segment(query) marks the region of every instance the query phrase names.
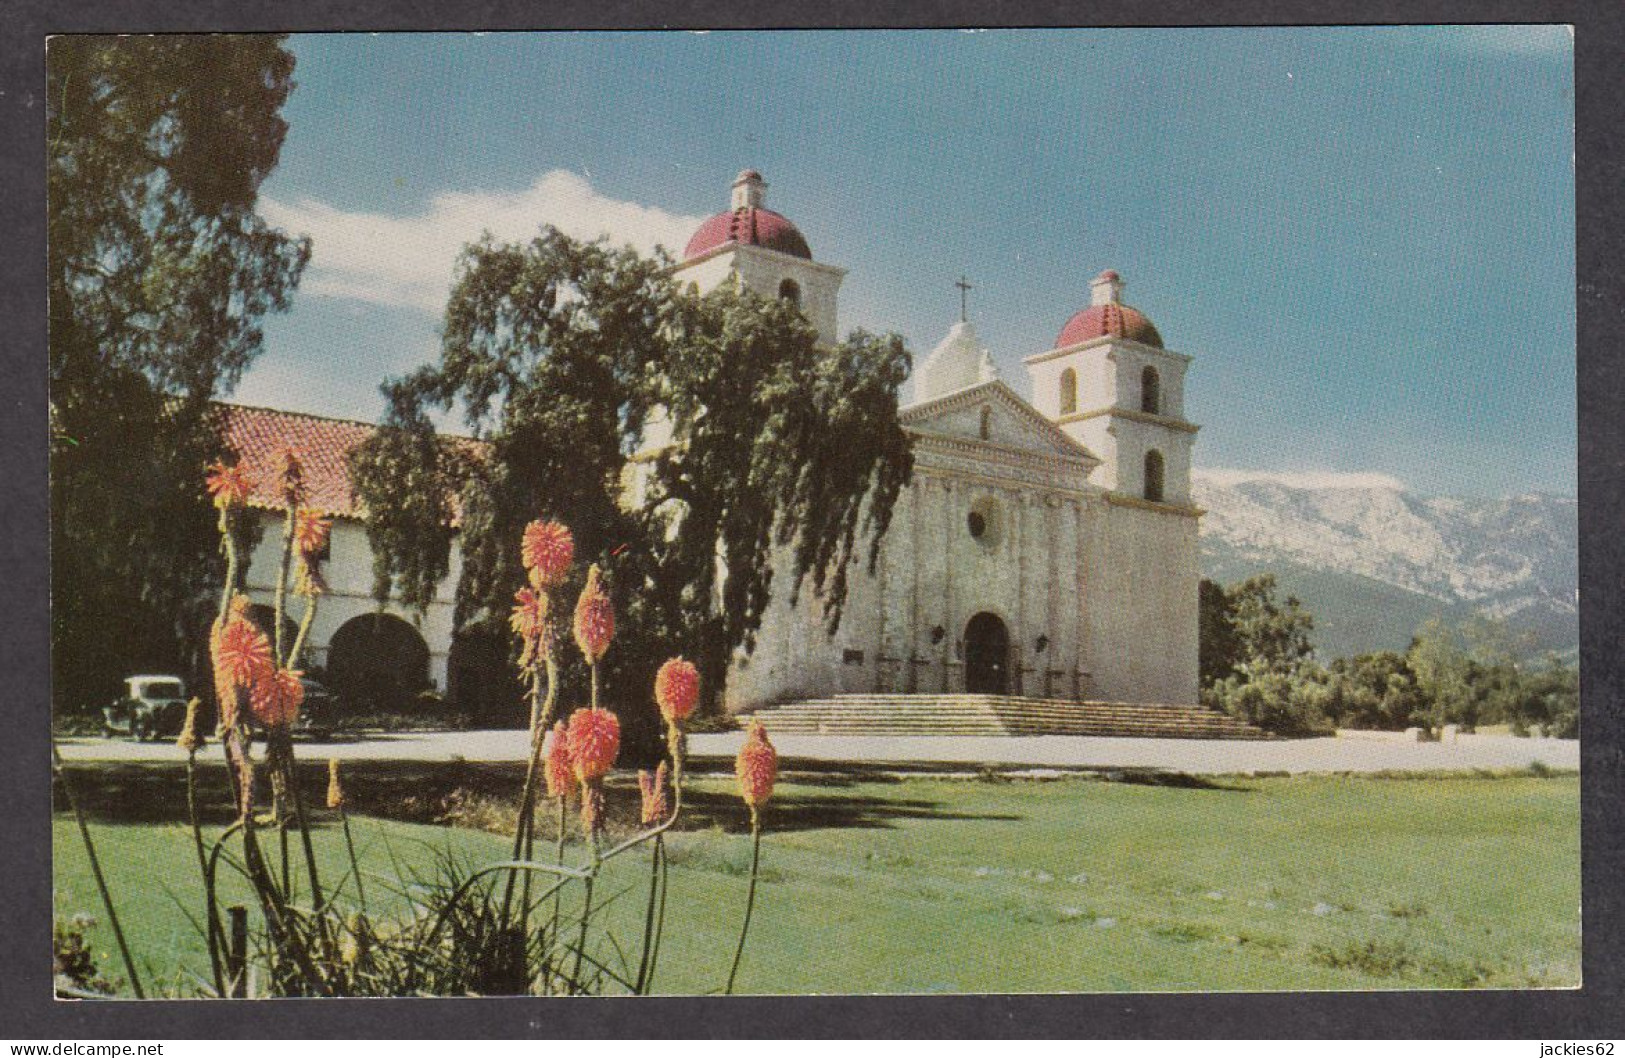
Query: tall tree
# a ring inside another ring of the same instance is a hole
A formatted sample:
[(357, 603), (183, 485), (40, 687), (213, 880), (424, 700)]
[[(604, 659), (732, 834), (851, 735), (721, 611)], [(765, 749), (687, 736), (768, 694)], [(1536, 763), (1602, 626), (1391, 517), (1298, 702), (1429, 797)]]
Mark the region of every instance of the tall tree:
[[(725, 290), (702, 297), (671, 277), (671, 261), (571, 239), (550, 228), (527, 244), (498, 244), (488, 238), (465, 249), (448, 305), (441, 360), (385, 387), (391, 404), (381, 429), (355, 456), (355, 482), (369, 509), (377, 590), (422, 607), (449, 568), (448, 491), (457, 482), (462, 562), (456, 621), (460, 630), (498, 626), (520, 582), (517, 543), (524, 522), (545, 514), (573, 527), (579, 557), (604, 564), (625, 623), (610, 658), (610, 686), (638, 687), (663, 657), (681, 651), (697, 661), (710, 691), (721, 690), (732, 650), (750, 645), (771, 595), (811, 586), (832, 625), (840, 620), (848, 571), (865, 536), (878, 541), (913, 461), (897, 416), (897, 395), (910, 363), (900, 338), (858, 334), (825, 348), (792, 304)], [(434, 440), (429, 412), (456, 408), (487, 449), (470, 457)], [(774, 554), (790, 556), (775, 580)]]
[(1204, 578), (1199, 583), (1199, 662), (1200, 686), (1205, 689), (1218, 681), (1234, 674), (1242, 658), (1240, 641), (1236, 629), (1233, 603), (1224, 587), (1215, 581)]
[(1276, 596), (1277, 583), (1274, 574), (1262, 574), (1250, 578), (1226, 591), (1239, 649), (1238, 669), (1249, 677), (1270, 673), (1292, 675), (1313, 656), (1313, 619), (1294, 595), (1279, 601)]
[(1276, 598), (1277, 582), (1272, 574), (1261, 574), (1225, 589), (1203, 581), (1201, 599), (1202, 670), (1204, 675), (1203, 701), (1277, 733), (1302, 734), (1325, 727), (1324, 708), (1334, 700), (1325, 673), (1313, 664), (1312, 617), (1295, 597)]
[(280, 37), (195, 36), (145, 37), (58, 36), (48, 45), (48, 257), (54, 685), (59, 704), (83, 706), (103, 694), (128, 667), (185, 666), (192, 606), (218, 572), (212, 512), (202, 496), (201, 470), (220, 445), (208, 422), (210, 399), (230, 390), (260, 348), (262, 318), (285, 308), (309, 256), (309, 244), (272, 229), (255, 212), (258, 187), (277, 161), (287, 127), (279, 112), (292, 88), (293, 59)]

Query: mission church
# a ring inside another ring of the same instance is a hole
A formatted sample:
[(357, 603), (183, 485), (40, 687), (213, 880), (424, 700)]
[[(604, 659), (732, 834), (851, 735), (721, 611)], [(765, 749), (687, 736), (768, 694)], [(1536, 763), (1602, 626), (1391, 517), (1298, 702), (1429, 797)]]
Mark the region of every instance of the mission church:
[[(1191, 448), (1198, 428), (1184, 417), (1184, 379), (1191, 357), (1168, 349), (1149, 318), (1123, 302), (1123, 278), (1107, 269), (1090, 282), (1089, 302), (1066, 321), (1052, 347), (1024, 357), (1026, 398), (1004, 379), (964, 314), (915, 370), (900, 418), (914, 445), (914, 476), (899, 498), (873, 574), (860, 558), (838, 633), (827, 634), (816, 599), (792, 607), (785, 592), (772, 601), (751, 654), (736, 656), (724, 703), (732, 713), (767, 704), (841, 694), (982, 694), (1188, 706), (1198, 700), (1198, 520), (1190, 495)], [(346, 456), (373, 428), (365, 424), (230, 404), (220, 406), (224, 435), (258, 480), (269, 482), (277, 453), (291, 446), (304, 456), (312, 504), (336, 519), (327, 568), (332, 591), (319, 608), (306, 659), (341, 696), (354, 698), (381, 684), (438, 692), (484, 719), (500, 719), (472, 702), (512, 697), (489, 647), (454, 641), (451, 614), (460, 563), (454, 544), (450, 571), (420, 619), (371, 599), (371, 554), (346, 471)], [(817, 260), (796, 224), (766, 206), (766, 183), (756, 170), (744, 170), (733, 183), (730, 206), (698, 227), (675, 271), (704, 291), (729, 283), (796, 303), (823, 341), (836, 342), (842, 267)], [(279, 500), (268, 487), (252, 499), (269, 524), (250, 568), (250, 593), (260, 604), (270, 602)], [(645, 452), (670, 442), (658, 420), (645, 433)]]

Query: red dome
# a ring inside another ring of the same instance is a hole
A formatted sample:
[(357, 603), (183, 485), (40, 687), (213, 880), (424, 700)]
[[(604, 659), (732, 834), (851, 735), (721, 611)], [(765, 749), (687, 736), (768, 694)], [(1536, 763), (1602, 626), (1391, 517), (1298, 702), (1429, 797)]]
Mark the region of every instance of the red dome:
[(1088, 307), (1072, 316), (1056, 339), (1055, 348), (1062, 348), (1106, 336), (1122, 338), (1159, 348), (1163, 348), (1163, 341), (1157, 329), (1145, 315), (1134, 308), (1114, 302)]
[(797, 227), (784, 216), (763, 207), (747, 206), (717, 214), (702, 224), (690, 240), (683, 254), (685, 260), (692, 259), (730, 243), (755, 245), (810, 260), (812, 255), (805, 239)]

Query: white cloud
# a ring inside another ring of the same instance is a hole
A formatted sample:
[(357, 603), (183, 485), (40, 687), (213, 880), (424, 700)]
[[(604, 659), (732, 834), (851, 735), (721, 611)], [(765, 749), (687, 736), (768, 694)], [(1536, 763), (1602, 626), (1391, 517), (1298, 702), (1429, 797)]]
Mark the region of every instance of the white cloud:
[(500, 240), (527, 240), (549, 223), (572, 237), (590, 239), (603, 235), (648, 254), (658, 244), (678, 253), (704, 218), (685, 216), (599, 194), (582, 176), (555, 169), (541, 176), (530, 188), (515, 192), (447, 192), (434, 197), (426, 211), (407, 216), (345, 211), (313, 198), (285, 202), (262, 195), (259, 211), (274, 225), (313, 239), (312, 259), (300, 293), (418, 309), (438, 315), (444, 308), (457, 256), (463, 246), (488, 230)]
[(1220, 487), (1226, 487), (1245, 482), (1265, 482), (1298, 489), (1384, 489), (1404, 491), (1407, 487), (1403, 481), (1391, 475), (1378, 472), (1340, 472), (1326, 471), (1280, 472), (1218, 468), (1198, 468), (1193, 471), (1193, 477), (1199, 481)]

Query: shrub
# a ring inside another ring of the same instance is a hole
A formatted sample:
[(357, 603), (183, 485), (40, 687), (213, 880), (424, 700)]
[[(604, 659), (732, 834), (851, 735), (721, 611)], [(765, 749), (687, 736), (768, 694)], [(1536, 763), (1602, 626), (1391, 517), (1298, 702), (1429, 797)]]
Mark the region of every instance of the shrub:
[(1321, 709), (1325, 687), (1309, 678), (1278, 673), (1265, 673), (1250, 679), (1232, 677), (1217, 681), (1204, 695), (1204, 703), (1272, 733), (1296, 736), (1330, 732), (1331, 726)]

